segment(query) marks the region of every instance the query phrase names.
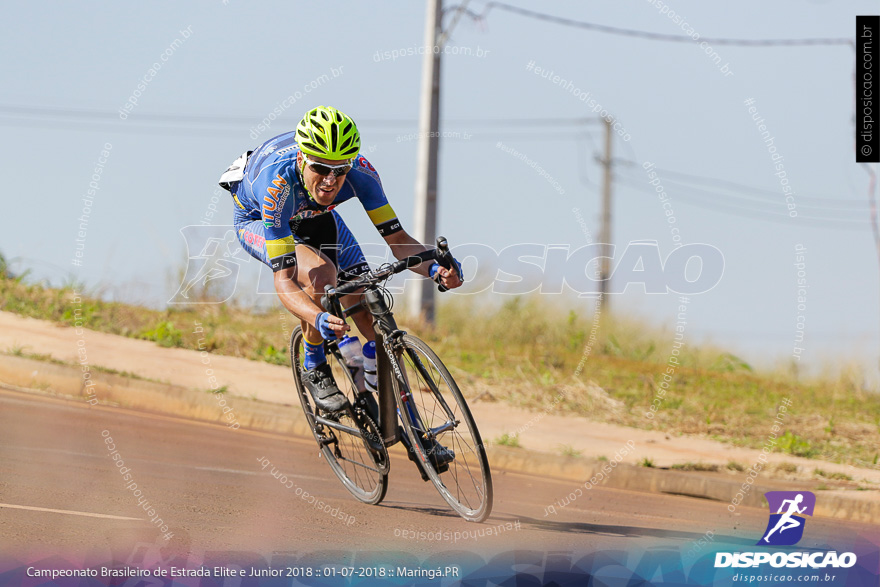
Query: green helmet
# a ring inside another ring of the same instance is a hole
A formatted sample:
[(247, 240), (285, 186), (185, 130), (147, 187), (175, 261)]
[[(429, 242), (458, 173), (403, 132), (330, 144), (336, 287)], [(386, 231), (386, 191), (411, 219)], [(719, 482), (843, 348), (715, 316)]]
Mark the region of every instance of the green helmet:
[(320, 106), (307, 112), (297, 126), (296, 131), (297, 141), (302, 151), (307, 154), (332, 160), (352, 159), (360, 150), (360, 139), (358, 130), (353, 120), (343, 113), (332, 107)]

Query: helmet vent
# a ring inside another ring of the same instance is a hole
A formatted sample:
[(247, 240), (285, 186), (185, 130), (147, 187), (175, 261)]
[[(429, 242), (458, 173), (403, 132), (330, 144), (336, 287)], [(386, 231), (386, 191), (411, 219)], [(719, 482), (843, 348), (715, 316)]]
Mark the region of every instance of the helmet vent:
[(297, 126), (296, 133), (297, 140), (304, 154), (328, 158), (332, 160), (350, 158), (357, 154), (360, 148), (360, 139), (357, 127), (352, 119), (335, 108), (326, 106), (320, 106), (307, 112)]
[(339, 142), (339, 125), (336, 123), (332, 123), (330, 126), (330, 141), (334, 151), (337, 150), (337, 146)]

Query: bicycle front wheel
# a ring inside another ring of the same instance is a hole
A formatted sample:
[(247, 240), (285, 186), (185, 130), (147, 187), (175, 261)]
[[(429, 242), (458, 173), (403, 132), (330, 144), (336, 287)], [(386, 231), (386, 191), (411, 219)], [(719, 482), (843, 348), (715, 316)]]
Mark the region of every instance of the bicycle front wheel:
[[(484, 444), (463, 395), (447, 368), (433, 350), (420, 338), (407, 334), (401, 340), (402, 346), (396, 355), (404, 380), (393, 377), (400, 417), (418, 463), (447, 503), (466, 520), (480, 522), (488, 517), (492, 510), (493, 490), (490, 470)], [(431, 452), (436, 450), (438, 444), (453, 451), (454, 457), (451, 462), (439, 462)]]
[(293, 373), (299, 398), (308, 423), (319, 446), (322, 455), (348, 491), (358, 500), (370, 504), (378, 504), (385, 496), (387, 489), (388, 455), (377, 426), (366, 413), (352, 408), (356, 387), (349, 371), (342, 362), (338, 354), (327, 349), (327, 358), (337, 385), (349, 400), (349, 405), (342, 411), (332, 414), (325, 414), (314, 406), (312, 397), (300, 379), (304, 369), (304, 348), (301, 328), (297, 327), (292, 334), (290, 350)]

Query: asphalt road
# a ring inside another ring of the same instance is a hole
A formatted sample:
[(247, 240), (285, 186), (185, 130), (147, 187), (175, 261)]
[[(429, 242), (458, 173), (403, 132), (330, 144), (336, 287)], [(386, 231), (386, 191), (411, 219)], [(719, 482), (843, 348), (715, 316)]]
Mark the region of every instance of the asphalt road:
[[(492, 516), (483, 524), (470, 524), (457, 517), (402, 453), (394, 452), (388, 495), (379, 506), (368, 506), (353, 500), (319, 457), (314, 440), (229, 428), (112, 407), (92, 407), (75, 402), (0, 389), (0, 551), (23, 560), (53, 555), (150, 563), (149, 557), (173, 551), (194, 561), (208, 560), (217, 550), (264, 558), (298, 552), (375, 550), (405, 552), (422, 559), (442, 551), (465, 551), (489, 557), (496, 553), (526, 548), (546, 551), (644, 550), (668, 547), (686, 550), (711, 531), (714, 543), (740, 548), (753, 546), (767, 523), (767, 511), (741, 507), (734, 516), (719, 502), (684, 497), (594, 488), (555, 515), (546, 515), (545, 506), (574, 490), (576, 483), (495, 470), (495, 503)], [(810, 521), (810, 535), (801, 544), (808, 547), (876, 532), (876, 526), (819, 518)], [(321, 498), (339, 512), (334, 516), (316, 508), (261, 468), (260, 459), (269, 459), (296, 487)], [(116, 467), (105, 439), (109, 438), (154, 514), (148, 515)], [(486, 536), (455, 537), (454, 532), (478, 532), (484, 528)], [(165, 541), (158, 526), (165, 524), (174, 536)]]

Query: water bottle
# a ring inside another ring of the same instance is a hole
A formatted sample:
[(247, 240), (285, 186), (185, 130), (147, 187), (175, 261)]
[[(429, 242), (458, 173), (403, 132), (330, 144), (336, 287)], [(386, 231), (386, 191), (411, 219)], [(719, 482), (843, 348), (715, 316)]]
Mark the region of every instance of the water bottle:
[(338, 347), (346, 364), (351, 367), (358, 363), (357, 359), (360, 359), (360, 365), (363, 361), (362, 346), (360, 341), (357, 336), (352, 337), (345, 335), (338, 344)]
[(377, 367), (376, 354), (376, 346), (375, 341), (371, 341), (364, 345), (362, 350), (364, 358), (363, 369), (364, 373), (365, 389), (374, 392), (378, 391)]
[(359, 391), (364, 391), (364, 386), (363, 382), (364, 376), (363, 370), (364, 358), (362, 351), (362, 345), (357, 336), (352, 337), (345, 335), (338, 344), (338, 347), (345, 363), (349, 369)]

